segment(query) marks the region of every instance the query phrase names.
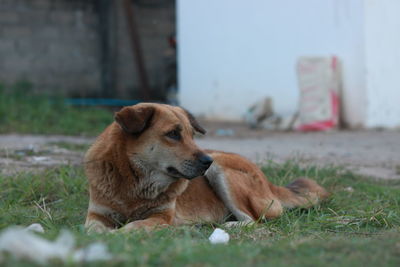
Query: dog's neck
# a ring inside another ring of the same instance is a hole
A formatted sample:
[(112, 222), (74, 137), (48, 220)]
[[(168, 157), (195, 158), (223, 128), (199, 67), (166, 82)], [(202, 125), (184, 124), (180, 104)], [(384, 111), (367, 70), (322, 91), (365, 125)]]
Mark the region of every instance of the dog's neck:
[(135, 194), (139, 197), (143, 199), (153, 199), (157, 198), (160, 194), (165, 192), (172, 183), (177, 181), (177, 179), (169, 176), (157, 170), (155, 170), (148, 166), (142, 161), (137, 159), (131, 159), (130, 161), (132, 166), (131, 167), (134, 171), (134, 175), (137, 180)]

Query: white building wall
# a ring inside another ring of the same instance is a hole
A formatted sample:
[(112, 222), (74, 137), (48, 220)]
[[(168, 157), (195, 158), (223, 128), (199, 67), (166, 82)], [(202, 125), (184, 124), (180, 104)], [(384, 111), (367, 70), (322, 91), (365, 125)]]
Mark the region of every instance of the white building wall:
[(202, 114), (212, 118), (239, 119), (251, 104), (266, 96), (272, 96), (277, 112), (287, 114), (296, 111), (298, 104), (298, 91), (295, 67), (297, 58), (304, 55), (321, 56), (337, 55), (343, 61), (344, 71), (344, 107), (347, 122), (354, 126), (362, 124), (366, 111), (364, 75), (363, 38), (362, 24), (363, 18), (363, 0), (305, 0), (301, 1), (289, 0), (251, 0), (247, 1), (231, 0), (178, 0), (179, 83), (181, 103), (196, 114)]
[(366, 0), (365, 7), (365, 21), (366, 67), (367, 73), (366, 77), (368, 106), (366, 126), (371, 127), (396, 127), (400, 126), (400, 15), (400, 0)]
[(363, 126), (372, 127), (400, 127), (400, 0), (250, 0), (246, 1), (232, 0), (178, 0), (179, 83), (181, 103), (196, 114), (202, 114), (212, 118), (239, 119), (251, 104), (267, 96), (273, 97), (277, 113), (286, 114), (294, 112), (298, 105), (298, 89), (295, 69), (296, 61), (299, 56), (323, 56), (336, 55), (341, 59), (343, 70), (343, 87), (342, 98), (345, 123), (353, 127)]

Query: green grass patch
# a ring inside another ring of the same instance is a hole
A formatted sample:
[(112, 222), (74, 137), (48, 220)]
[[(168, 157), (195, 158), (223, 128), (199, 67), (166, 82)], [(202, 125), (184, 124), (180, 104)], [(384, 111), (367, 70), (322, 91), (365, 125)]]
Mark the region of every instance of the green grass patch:
[(112, 113), (106, 109), (91, 107), (83, 107), (79, 108), (65, 105), (63, 97), (39, 95), (32, 92), (30, 83), (20, 82), (11, 87), (7, 87), (0, 85), (0, 133), (9, 133), (13, 132), (35, 134), (53, 134), (76, 135), (98, 135), (112, 120)]
[[(45, 238), (54, 238), (62, 228), (71, 229), (77, 239), (78, 245), (85, 245), (94, 241), (103, 241), (115, 256), (115, 261), (99, 263), (93, 263), (92, 266), (147, 266), (151, 265), (174, 266), (318, 266), (371, 266), (375, 265), (396, 266), (400, 265), (400, 236), (399, 232), (400, 218), (400, 181), (368, 180), (337, 168), (319, 168), (315, 167), (303, 168), (292, 162), (281, 165), (270, 162), (262, 168), (271, 181), (282, 186), (300, 176), (306, 176), (316, 180), (334, 194), (329, 200), (309, 210), (296, 209), (285, 212), (280, 218), (268, 221), (255, 226), (228, 229), (232, 240), (226, 245), (209, 245), (208, 237), (216, 225), (195, 225), (180, 227), (172, 227), (148, 233), (141, 232), (95, 235), (89, 236), (85, 234), (83, 227), (88, 201), (87, 184), (82, 169), (68, 166), (51, 169), (39, 174), (22, 173), (16, 177), (0, 177), (0, 229), (13, 224), (24, 225), (39, 222), (46, 228)], [(30, 263), (8, 258), (6, 264), (30, 266)]]

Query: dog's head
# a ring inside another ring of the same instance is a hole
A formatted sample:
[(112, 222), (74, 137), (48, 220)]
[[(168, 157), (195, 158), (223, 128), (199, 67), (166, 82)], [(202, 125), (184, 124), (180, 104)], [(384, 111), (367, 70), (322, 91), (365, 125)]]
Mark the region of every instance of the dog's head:
[(135, 164), (151, 172), (161, 173), (170, 177), (191, 179), (203, 175), (212, 163), (213, 159), (201, 150), (195, 143), (193, 137), (196, 131), (205, 135), (205, 131), (191, 114), (182, 108), (162, 104), (142, 103), (133, 106), (125, 107), (120, 111), (115, 114), (115, 121), (120, 127), (124, 137), (126, 146), (126, 153), (132, 164)]

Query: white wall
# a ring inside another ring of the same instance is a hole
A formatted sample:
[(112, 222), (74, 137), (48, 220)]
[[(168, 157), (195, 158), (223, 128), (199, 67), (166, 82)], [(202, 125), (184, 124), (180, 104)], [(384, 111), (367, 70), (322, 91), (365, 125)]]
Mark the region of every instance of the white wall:
[(366, 71), (368, 107), (366, 126), (373, 127), (383, 126), (386, 127), (396, 127), (400, 126), (400, 18), (399, 14), (400, 10), (400, 0), (366, 0), (365, 11)]
[(273, 97), (277, 111), (284, 114), (294, 112), (298, 105), (298, 90), (295, 68), (297, 57), (307, 55), (337, 55), (342, 61), (344, 68), (344, 108), (347, 115), (345, 120), (353, 126), (362, 124), (366, 115), (365, 72), (364, 65), (363, 0), (250, 0), (246, 1), (232, 0), (178, 0), (179, 83), (181, 103), (196, 114), (202, 114), (212, 118), (240, 119), (247, 107), (259, 99), (269, 95)]

